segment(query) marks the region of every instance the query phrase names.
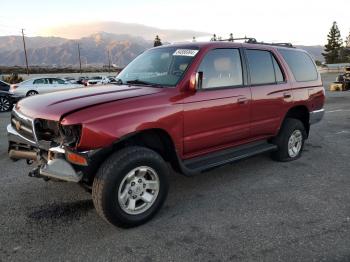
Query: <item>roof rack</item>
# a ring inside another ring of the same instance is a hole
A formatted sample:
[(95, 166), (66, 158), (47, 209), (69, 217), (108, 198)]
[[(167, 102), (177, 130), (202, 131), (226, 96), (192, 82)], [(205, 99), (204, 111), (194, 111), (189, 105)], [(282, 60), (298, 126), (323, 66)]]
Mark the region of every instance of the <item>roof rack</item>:
[(254, 44), (268, 45), (275, 46), (280, 46), (284, 47), (295, 48), (291, 43), (274, 43), (258, 42), (255, 38), (249, 37), (245, 37), (241, 38), (237, 38), (221, 39), (217, 40), (218, 41), (227, 41), (234, 42), (236, 40), (245, 40), (245, 43)]

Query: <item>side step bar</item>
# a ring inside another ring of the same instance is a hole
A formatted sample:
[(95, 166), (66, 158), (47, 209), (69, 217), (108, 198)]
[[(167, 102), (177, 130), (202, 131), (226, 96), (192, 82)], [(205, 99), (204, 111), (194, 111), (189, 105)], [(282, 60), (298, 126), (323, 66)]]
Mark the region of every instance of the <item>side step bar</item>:
[(277, 150), (277, 146), (266, 141), (261, 141), (229, 149), (224, 150), (207, 155), (186, 160), (181, 163), (181, 166), (183, 170), (185, 175), (191, 175), (205, 171), (216, 167), (235, 162), (242, 159), (248, 158), (255, 155), (263, 153)]

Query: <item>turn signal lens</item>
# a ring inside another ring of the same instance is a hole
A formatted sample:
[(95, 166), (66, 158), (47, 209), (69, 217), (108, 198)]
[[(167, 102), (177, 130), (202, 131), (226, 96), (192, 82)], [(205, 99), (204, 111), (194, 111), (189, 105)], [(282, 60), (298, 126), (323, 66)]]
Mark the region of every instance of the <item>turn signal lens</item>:
[(82, 156), (81, 155), (70, 152), (67, 152), (66, 157), (68, 161), (74, 164), (85, 166), (87, 166), (87, 162), (86, 158), (85, 158)]

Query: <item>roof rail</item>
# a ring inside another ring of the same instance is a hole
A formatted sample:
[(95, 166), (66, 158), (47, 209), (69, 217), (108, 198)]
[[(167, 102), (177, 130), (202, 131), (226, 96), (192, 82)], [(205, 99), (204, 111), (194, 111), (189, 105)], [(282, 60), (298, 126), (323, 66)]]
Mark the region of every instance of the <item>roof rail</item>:
[(216, 41), (227, 41), (234, 42), (236, 40), (245, 40), (245, 43), (254, 44), (268, 45), (275, 46), (287, 47), (292, 48), (296, 48), (290, 43), (274, 43), (258, 42), (255, 38), (249, 37), (246, 37), (242, 38), (238, 38), (220, 39)]

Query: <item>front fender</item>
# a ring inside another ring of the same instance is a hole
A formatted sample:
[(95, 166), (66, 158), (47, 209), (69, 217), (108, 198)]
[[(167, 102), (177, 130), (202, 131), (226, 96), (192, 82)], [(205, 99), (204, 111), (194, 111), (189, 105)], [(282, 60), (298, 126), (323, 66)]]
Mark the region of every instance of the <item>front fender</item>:
[(141, 98), (129, 100), (125, 100), (122, 102), (99, 105), (72, 113), (62, 119), (61, 124), (82, 124), (82, 132), (78, 147), (79, 150), (91, 150), (110, 146), (124, 136), (137, 132), (150, 129), (162, 129), (170, 136), (179, 152), (182, 152), (182, 145), (181, 140), (183, 129), (183, 123), (182, 104), (173, 104), (163, 98), (158, 100), (153, 96), (152, 100), (148, 102)]

